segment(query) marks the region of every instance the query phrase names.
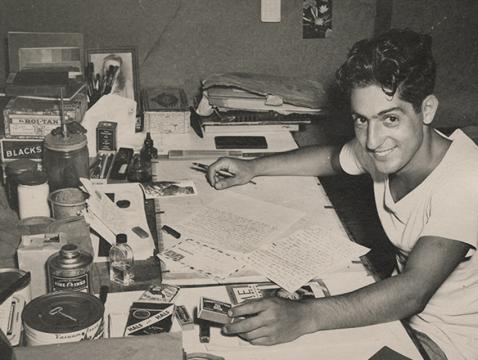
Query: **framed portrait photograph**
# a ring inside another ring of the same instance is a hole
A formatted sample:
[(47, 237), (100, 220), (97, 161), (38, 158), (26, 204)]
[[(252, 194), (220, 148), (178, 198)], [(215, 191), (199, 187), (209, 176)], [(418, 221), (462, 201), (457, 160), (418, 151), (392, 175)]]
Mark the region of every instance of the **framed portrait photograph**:
[(100, 49), (87, 49), (87, 62), (88, 64), (86, 77), (90, 87), (100, 95), (114, 93), (127, 98), (134, 99), (138, 104), (140, 97), (139, 74), (137, 55), (135, 47)]

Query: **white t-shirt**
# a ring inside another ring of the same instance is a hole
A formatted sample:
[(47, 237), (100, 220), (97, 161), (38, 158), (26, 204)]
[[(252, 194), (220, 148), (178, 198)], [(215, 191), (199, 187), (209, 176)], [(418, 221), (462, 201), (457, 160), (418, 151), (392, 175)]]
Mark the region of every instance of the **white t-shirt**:
[[(424, 310), (411, 318), (410, 325), (415, 329), (425, 333), (440, 346), (450, 360), (461, 359), (478, 359), (478, 256), (475, 252), (478, 246), (478, 147), (461, 130), (457, 130), (449, 137), (453, 141), (443, 159), (424, 181), (399, 201), (395, 202), (390, 193), (388, 176), (377, 172), (372, 174), (376, 206), (383, 227), (390, 240), (399, 249), (398, 264), (402, 269), (411, 251), (419, 238), (425, 236), (436, 236), (466, 243), (472, 246), (465, 259), (449, 276), (429, 301)], [(341, 167), (349, 174), (358, 174), (364, 172), (349, 143), (345, 145), (340, 154)]]

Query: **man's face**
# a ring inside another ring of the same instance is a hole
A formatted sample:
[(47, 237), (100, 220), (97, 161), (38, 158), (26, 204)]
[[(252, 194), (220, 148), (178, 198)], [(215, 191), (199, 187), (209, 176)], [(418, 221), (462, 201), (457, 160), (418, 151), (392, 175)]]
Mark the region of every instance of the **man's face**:
[(401, 100), (396, 93), (392, 98), (385, 94), (381, 88), (375, 85), (371, 85), (366, 87), (353, 89), (351, 95), (351, 107), (356, 137), (374, 163), (378, 171), (387, 174), (413, 173), (415, 169), (422, 167), (426, 158), (423, 146), (423, 122), (422, 115), (416, 113), (411, 103)]

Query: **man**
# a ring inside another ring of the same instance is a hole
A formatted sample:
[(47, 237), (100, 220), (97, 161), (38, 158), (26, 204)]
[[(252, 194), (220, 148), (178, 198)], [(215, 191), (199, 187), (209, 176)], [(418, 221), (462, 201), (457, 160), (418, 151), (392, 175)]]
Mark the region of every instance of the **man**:
[[(270, 298), (238, 305), (230, 313), (236, 319), (222, 330), (227, 334), (236, 334), (254, 344), (266, 345), (290, 341), (304, 334), (322, 330), (361, 326), (390, 321), (410, 318), (410, 324), (432, 359), (478, 359), (478, 256), (474, 255), (478, 241), (478, 147), (458, 129), (448, 138), (430, 127), (439, 103), (433, 92), (436, 70), (431, 51), (431, 38), (408, 30), (392, 30), (374, 39), (359, 41), (351, 50), (346, 61), (337, 72), (338, 83), (349, 95), (356, 137), (342, 147), (307, 147), (288, 152), (250, 160), (222, 158), (209, 167), (208, 180), (217, 190), (246, 183), (255, 176), (274, 175), (295, 175), (320, 176), (336, 174), (344, 171), (350, 174), (369, 173), (373, 179), (376, 204), (383, 228), (398, 250), (399, 274), (344, 295), (295, 302), (278, 298)], [(218, 176), (218, 170), (226, 170), (236, 174), (232, 179)]]

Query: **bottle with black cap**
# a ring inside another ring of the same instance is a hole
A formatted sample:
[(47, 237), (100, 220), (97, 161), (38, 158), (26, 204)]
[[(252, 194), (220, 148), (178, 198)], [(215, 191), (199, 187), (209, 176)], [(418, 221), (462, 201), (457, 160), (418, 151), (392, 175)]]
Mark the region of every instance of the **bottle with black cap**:
[(109, 254), (109, 263), (110, 281), (119, 285), (128, 286), (134, 282), (134, 261), (133, 250), (127, 243), (127, 234), (121, 233), (116, 235), (116, 244), (111, 247)]

